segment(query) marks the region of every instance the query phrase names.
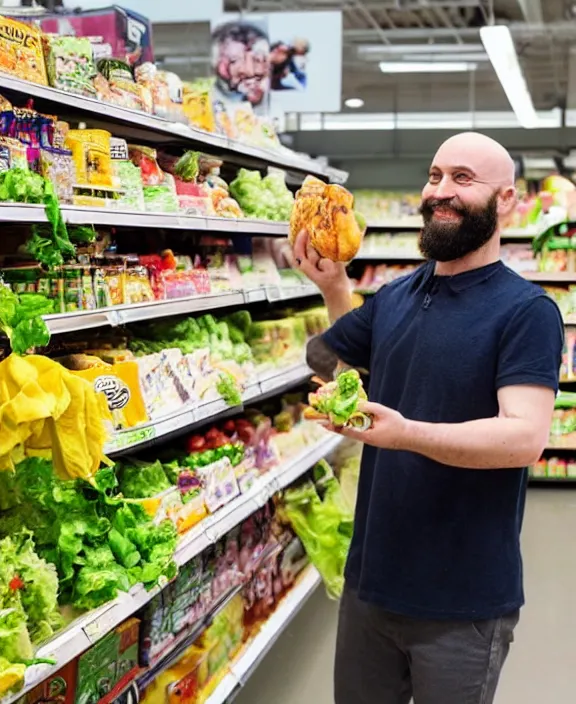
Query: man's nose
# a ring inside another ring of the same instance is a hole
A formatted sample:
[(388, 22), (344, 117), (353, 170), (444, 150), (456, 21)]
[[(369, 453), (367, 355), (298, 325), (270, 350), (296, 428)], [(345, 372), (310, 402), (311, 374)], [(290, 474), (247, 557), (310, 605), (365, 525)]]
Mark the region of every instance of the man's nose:
[(447, 199), (451, 198), (455, 195), (452, 182), (448, 176), (443, 176), (439, 183), (434, 185), (434, 196), (439, 199)]

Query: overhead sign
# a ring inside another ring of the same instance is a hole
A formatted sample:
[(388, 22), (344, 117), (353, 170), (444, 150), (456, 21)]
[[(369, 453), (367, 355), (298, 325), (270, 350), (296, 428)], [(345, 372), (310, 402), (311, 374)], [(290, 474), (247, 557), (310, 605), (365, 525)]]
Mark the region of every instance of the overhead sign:
[[(212, 21), (223, 14), (223, 0), (180, 0), (122, 0), (117, 3), (120, 7), (136, 12), (146, 17), (153, 23), (180, 23)], [(84, 10), (101, 9), (111, 5), (102, 0), (78, 0), (74, 3)], [(70, 0), (66, 3), (70, 5)]]
[(249, 101), (257, 112), (277, 114), (291, 112), (339, 112), (341, 108), (342, 58), (342, 16), (340, 12), (287, 12), (262, 15), (226, 15), (212, 22), (212, 65), (216, 80), (216, 89), (225, 101), (235, 103)]

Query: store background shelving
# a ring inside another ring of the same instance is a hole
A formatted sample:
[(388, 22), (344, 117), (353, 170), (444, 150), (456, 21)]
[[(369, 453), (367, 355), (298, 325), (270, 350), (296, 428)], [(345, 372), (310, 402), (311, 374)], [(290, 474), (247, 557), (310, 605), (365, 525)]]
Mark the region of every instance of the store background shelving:
[[(101, 128), (133, 142), (184, 149), (200, 149), (222, 158), (232, 174), (239, 166), (264, 170), (270, 166), (285, 169), (288, 184), (295, 187), (308, 173), (340, 184), (346, 181), (348, 173), (285, 148), (267, 149), (243, 143), (151, 115), (85, 98), (0, 73), (0, 93), (16, 105), (22, 105), (31, 98), (37, 110), (56, 115), (75, 124), (84, 120), (90, 128)], [(283, 281), (278, 284), (145, 303), (120, 305), (92, 310), (61, 313), (44, 316), (52, 335), (64, 335), (98, 328), (119, 327), (149, 320), (263, 304), (273, 305), (312, 298), (320, 293), (314, 286)], [(104, 449), (109, 456), (126, 455), (169, 440), (177, 435), (214, 423), (243, 411), (246, 404), (256, 403), (306, 383), (312, 371), (301, 361), (288, 367), (274, 366), (260, 372), (244, 389), (241, 405), (230, 406), (221, 399), (189, 405), (130, 429), (116, 432)], [(255, 480), (252, 487), (207, 517), (180, 538), (174, 558), (179, 567), (186, 564), (267, 503), (274, 494), (296, 481), (319, 461), (339, 447), (342, 438), (320, 431), (316, 441)], [(289, 223), (245, 218), (229, 218), (127, 211), (113, 207), (113, 200), (100, 209), (63, 205), (61, 211), (65, 224), (112, 228), (120, 239), (136, 229), (168, 232), (174, 238), (186, 233), (232, 236), (287, 237)], [(140, 584), (103, 606), (84, 614), (36, 650), (37, 657), (54, 658), (55, 665), (35, 665), (27, 669), (24, 689), (2, 700), (2, 704), (11, 704), (47, 677), (88, 649), (127, 618), (140, 610), (165, 584), (148, 591)], [(318, 572), (309, 567), (292, 592), (287, 595), (273, 616), (234, 664), (228, 676), (236, 688), (243, 683), (269, 646), (320, 582)], [(48, 223), (44, 206), (36, 205), (1, 203), (0, 222), (19, 226)]]
[(82, 117), (90, 120), (91, 127), (109, 129), (111, 125), (116, 136), (132, 139), (140, 139), (157, 144), (176, 144), (190, 148), (203, 147), (219, 155), (226, 155), (229, 159), (241, 161), (242, 165), (254, 164), (261, 166), (271, 165), (301, 173), (310, 173), (343, 184), (349, 176), (346, 172), (327, 166), (309, 157), (295, 153), (286, 148), (265, 149), (240, 142), (218, 134), (209, 133), (180, 123), (171, 122), (161, 117), (103, 102), (92, 98), (75, 95), (54, 88), (34, 83), (0, 72), (0, 92), (8, 97), (33, 98), (37, 108), (52, 114), (73, 114), (75, 118)]

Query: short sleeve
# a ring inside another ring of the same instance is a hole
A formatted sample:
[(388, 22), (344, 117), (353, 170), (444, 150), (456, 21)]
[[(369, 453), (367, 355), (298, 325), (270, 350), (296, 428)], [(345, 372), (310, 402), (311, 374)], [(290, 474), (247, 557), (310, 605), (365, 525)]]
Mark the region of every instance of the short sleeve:
[(496, 382), (496, 389), (514, 385), (530, 384), (543, 386), (558, 390), (559, 376), (564, 340), (564, 330), (562, 317), (558, 308), (551, 298), (543, 294), (520, 305), (506, 326), (500, 341)]
[(373, 315), (376, 297), (372, 296), (359, 308), (352, 311), (341, 318), (322, 336), (323, 341), (345, 364), (358, 368), (369, 369), (371, 356)]

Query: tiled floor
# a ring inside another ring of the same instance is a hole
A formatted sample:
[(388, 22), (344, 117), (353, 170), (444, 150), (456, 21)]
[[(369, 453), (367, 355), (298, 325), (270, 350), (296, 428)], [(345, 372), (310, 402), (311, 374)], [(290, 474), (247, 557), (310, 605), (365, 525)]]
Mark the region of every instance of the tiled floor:
[[(514, 645), (503, 675), (495, 704), (576, 704), (576, 490), (567, 489), (530, 489), (523, 536), (527, 605), (523, 610)], [(337, 607), (318, 590), (274, 647), (236, 700), (236, 704), (333, 704), (332, 672)]]

